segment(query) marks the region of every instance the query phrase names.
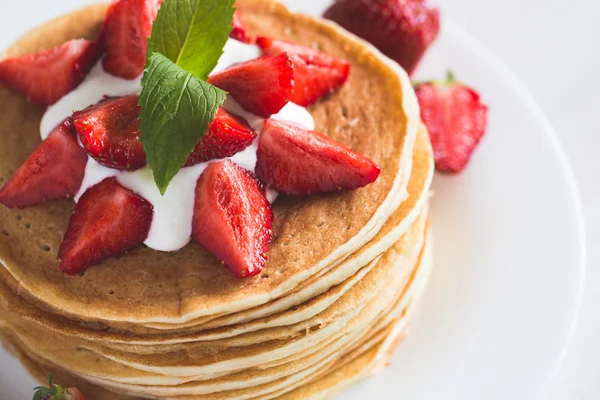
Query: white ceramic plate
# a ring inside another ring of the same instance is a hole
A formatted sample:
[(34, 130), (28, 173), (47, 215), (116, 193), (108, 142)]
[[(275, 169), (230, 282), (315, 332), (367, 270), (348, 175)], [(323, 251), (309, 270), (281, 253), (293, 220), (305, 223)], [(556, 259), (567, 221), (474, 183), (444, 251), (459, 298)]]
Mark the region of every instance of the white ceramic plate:
[(443, 77), (448, 67), (461, 79), (478, 89), (490, 107), (488, 132), (468, 169), (458, 177), (436, 176), (433, 188), (432, 212), (435, 258), (434, 273), (409, 338), (394, 357), (392, 367), (373, 379), (352, 389), (343, 399), (385, 398), (393, 394), (408, 400), (507, 400), (531, 400), (539, 397), (557, 370), (571, 338), (580, 304), (585, 268), (585, 243), (582, 212), (575, 181), (566, 157), (550, 124), (524, 88), (502, 64), (475, 40), (449, 21), (445, 21), (442, 35), (425, 59), (418, 72), (417, 79)]
[[(467, 171), (456, 177), (436, 176), (432, 209), (436, 263), (433, 276), (408, 339), (396, 354), (390, 367), (379, 375), (354, 386), (340, 396), (342, 400), (386, 399), (425, 400), (530, 400), (539, 396), (556, 371), (568, 344), (577, 315), (585, 269), (583, 220), (575, 183), (566, 158), (549, 123), (519, 82), (487, 50), (449, 21), (445, 20), (442, 34), (420, 67), (417, 79), (442, 78), (449, 67), (461, 79), (478, 89), (490, 107), (489, 131)], [(9, 355), (0, 351), (0, 387), (8, 399), (29, 399), (35, 383)], [(328, 1), (288, 0), (288, 4), (296, 10), (319, 15)]]

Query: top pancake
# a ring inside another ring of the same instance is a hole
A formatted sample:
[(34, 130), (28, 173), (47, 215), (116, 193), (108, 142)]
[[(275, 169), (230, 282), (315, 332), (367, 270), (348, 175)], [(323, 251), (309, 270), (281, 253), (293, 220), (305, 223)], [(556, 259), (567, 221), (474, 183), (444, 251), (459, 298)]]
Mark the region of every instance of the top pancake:
[[(201, 246), (191, 243), (180, 251), (165, 253), (139, 247), (121, 258), (107, 260), (78, 277), (67, 277), (58, 270), (57, 252), (74, 206), (70, 199), (21, 210), (10, 210), (0, 206), (0, 261), (31, 299), (40, 305), (71, 317), (86, 320), (177, 323), (207, 315), (233, 312), (257, 306), (292, 291), (297, 285), (357, 250), (375, 235), (387, 218), (403, 199), (408, 178), (402, 179), (401, 168), (410, 166), (412, 147), (419, 120), (416, 100), (406, 74), (391, 67), (372, 48), (331, 25), (303, 16), (291, 14), (282, 6), (270, 1), (238, 0), (246, 25), (254, 32), (317, 47), (328, 53), (348, 59), (352, 64), (350, 78), (341, 90), (311, 108), (318, 129), (335, 140), (372, 159), (383, 169), (376, 183), (362, 189), (330, 195), (295, 198), (281, 197), (274, 205), (274, 238), (268, 254), (269, 259), (262, 275), (248, 279), (237, 279)], [(40, 142), (38, 126), (44, 110), (28, 103), (21, 95), (0, 86), (0, 139), (0, 183), (5, 182)], [(21, 39), (7, 51), (7, 56), (16, 56), (48, 48), (75, 37), (95, 38), (107, 7), (96, 5), (80, 10), (42, 26)]]

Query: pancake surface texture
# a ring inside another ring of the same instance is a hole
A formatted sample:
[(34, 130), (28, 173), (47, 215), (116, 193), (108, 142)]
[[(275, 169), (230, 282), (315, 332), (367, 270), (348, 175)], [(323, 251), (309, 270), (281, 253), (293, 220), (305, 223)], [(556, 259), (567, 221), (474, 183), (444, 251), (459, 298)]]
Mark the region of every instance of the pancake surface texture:
[[(140, 247), (117, 259), (110, 259), (76, 277), (67, 277), (58, 269), (57, 252), (75, 204), (70, 199), (20, 210), (0, 209), (0, 334), (6, 347), (20, 358), (33, 375), (45, 382), (50, 372), (59, 383), (80, 388), (90, 400), (155, 398), (176, 399), (322, 399), (380, 368), (403, 337), (412, 312), (431, 272), (431, 242), (428, 211), (429, 193), (434, 167), (428, 133), (420, 121), (417, 101), (407, 73), (372, 47), (333, 24), (289, 12), (285, 7), (271, 0), (237, 0), (246, 25), (251, 33), (296, 42), (351, 61), (351, 74), (344, 87), (309, 108), (318, 131), (376, 162), (382, 169), (378, 180), (365, 188), (323, 196), (281, 197), (272, 205), (275, 217), (267, 264), (259, 276), (238, 280), (202, 247), (192, 242), (180, 251), (166, 253)], [(5, 106), (0, 114), (0, 187), (40, 143), (39, 126), (44, 110), (31, 104), (15, 92), (0, 85), (0, 102)], [(27, 34), (6, 52), (7, 57), (23, 55), (53, 47), (75, 37), (97, 38), (108, 6), (94, 5), (61, 17)]]

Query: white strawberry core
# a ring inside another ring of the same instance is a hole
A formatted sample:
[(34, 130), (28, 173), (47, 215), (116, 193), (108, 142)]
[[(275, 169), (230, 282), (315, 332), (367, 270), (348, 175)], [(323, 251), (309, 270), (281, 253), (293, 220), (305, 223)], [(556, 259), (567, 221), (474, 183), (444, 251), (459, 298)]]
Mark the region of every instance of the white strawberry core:
[[(154, 217), (148, 237), (144, 243), (149, 247), (161, 251), (176, 251), (188, 244), (191, 239), (191, 234), (196, 182), (210, 161), (193, 166), (181, 169), (170, 184), (164, 196), (159, 191), (154, 181), (151, 170), (147, 167), (133, 172), (121, 171), (102, 166), (89, 156), (84, 178), (75, 200), (76, 202), (86, 190), (108, 177), (116, 177), (121, 185), (135, 192), (154, 205)], [(104, 72), (100, 61), (80, 85), (47, 110), (42, 119), (40, 129), (42, 139), (46, 138), (60, 122), (77, 110), (81, 110), (102, 100), (104, 96), (119, 96), (141, 92), (141, 76), (133, 80), (120, 79)], [(254, 59), (262, 55), (258, 46), (245, 44), (230, 38), (225, 47), (223, 54), (213, 72), (219, 72), (234, 64)], [(280, 112), (271, 118), (298, 124), (308, 129), (314, 130), (314, 121), (310, 113), (304, 108), (289, 102)], [(226, 110), (245, 119), (255, 132), (260, 134), (265, 119), (246, 111), (230, 97), (223, 106)], [(245, 169), (255, 172), (258, 137), (248, 148), (229, 158)], [(267, 196), (272, 203), (276, 199), (277, 193), (269, 189)]]

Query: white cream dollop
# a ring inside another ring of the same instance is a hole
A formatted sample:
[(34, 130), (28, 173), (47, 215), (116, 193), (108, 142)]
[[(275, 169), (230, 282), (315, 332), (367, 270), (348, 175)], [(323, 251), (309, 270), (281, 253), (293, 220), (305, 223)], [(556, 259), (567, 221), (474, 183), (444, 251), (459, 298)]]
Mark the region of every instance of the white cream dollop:
[[(83, 181), (75, 198), (76, 202), (86, 190), (109, 177), (116, 177), (120, 184), (137, 193), (151, 203), (154, 208), (154, 216), (148, 237), (144, 243), (149, 247), (161, 251), (177, 251), (191, 241), (191, 235), (196, 183), (202, 173), (210, 162), (202, 163), (194, 166), (181, 169), (171, 182), (165, 194), (161, 195), (154, 181), (151, 170), (147, 167), (132, 172), (116, 170), (103, 166), (89, 156)], [(120, 79), (104, 72), (100, 61), (79, 86), (48, 109), (42, 119), (40, 129), (42, 139), (46, 138), (56, 126), (74, 111), (83, 109), (102, 100), (106, 96), (120, 96), (141, 91), (141, 76), (133, 80)], [(223, 54), (213, 72), (219, 72), (234, 64), (251, 60), (260, 56), (259, 47), (230, 39), (225, 46)], [(298, 124), (310, 130), (314, 130), (314, 121), (310, 113), (304, 108), (290, 102), (277, 114), (271, 118)], [(228, 111), (245, 119), (254, 131), (260, 134), (264, 123), (264, 119), (245, 110), (231, 98), (227, 98), (224, 108)], [(257, 158), (258, 138), (246, 149), (229, 158), (245, 169), (254, 172)], [(267, 194), (269, 201), (273, 202), (277, 196), (276, 192), (268, 189)]]

